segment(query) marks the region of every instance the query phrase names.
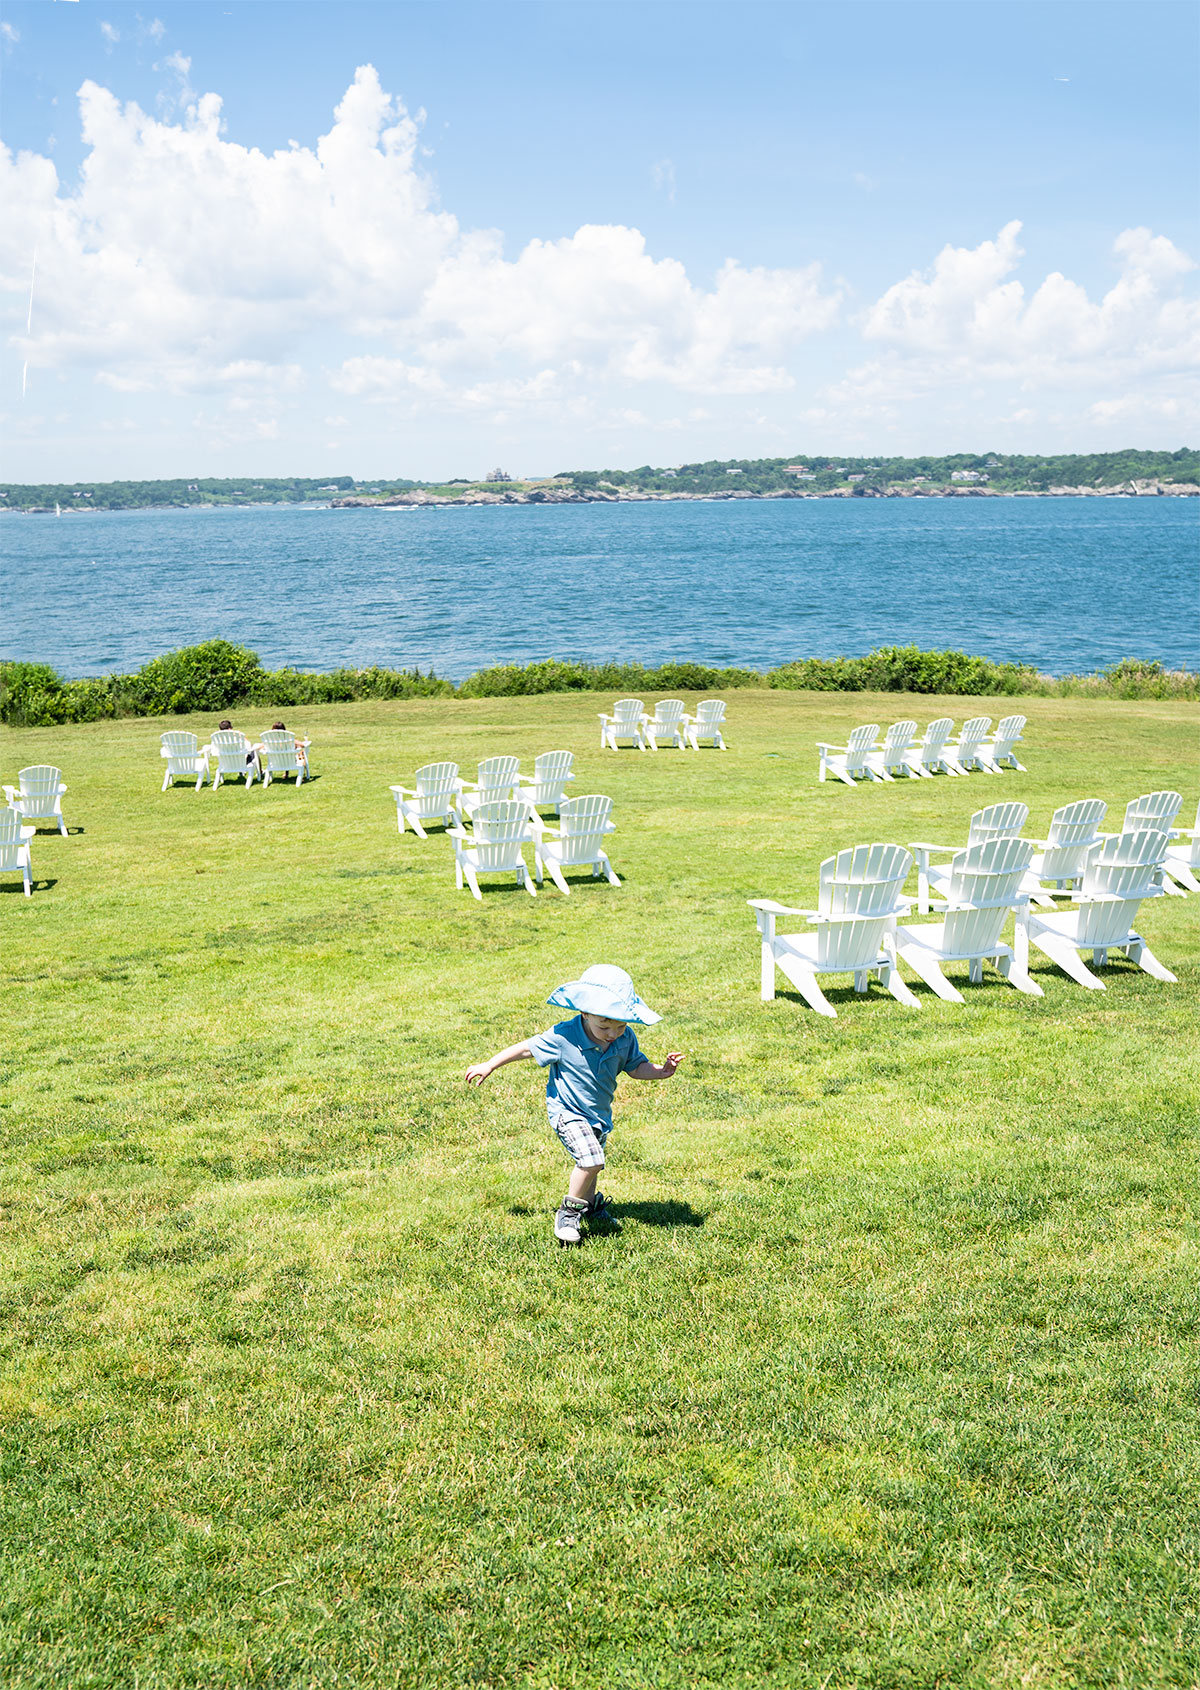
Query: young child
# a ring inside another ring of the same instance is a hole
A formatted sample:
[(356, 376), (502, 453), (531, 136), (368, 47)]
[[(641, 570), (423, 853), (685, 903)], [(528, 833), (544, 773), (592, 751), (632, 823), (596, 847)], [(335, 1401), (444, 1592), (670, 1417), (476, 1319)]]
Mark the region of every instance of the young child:
[(559, 988), (546, 1001), (579, 1012), (575, 1016), (468, 1069), (465, 1078), (469, 1084), (482, 1085), (495, 1069), (512, 1062), (529, 1059), (548, 1069), (546, 1097), (551, 1126), (575, 1164), (567, 1192), (555, 1216), (554, 1232), (561, 1245), (573, 1246), (581, 1243), (581, 1222), (621, 1230), (603, 1194), (596, 1189), (599, 1173), (605, 1164), (604, 1146), (612, 1127), (612, 1103), (619, 1074), (625, 1072), (640, 1080), (670, 1080), (683, 1058), (681, 1053), (669, 1053), (660, 1065), (645, 1058), (630, 1024), (650, 1025), (662, 1019), (638, 997), (629, 974), (615, 966), (598, 964)]

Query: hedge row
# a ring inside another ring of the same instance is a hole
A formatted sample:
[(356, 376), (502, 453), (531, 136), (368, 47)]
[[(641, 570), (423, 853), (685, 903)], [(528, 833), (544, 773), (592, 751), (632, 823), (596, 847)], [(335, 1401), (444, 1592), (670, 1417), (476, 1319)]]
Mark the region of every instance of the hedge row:
[(678, 661), (651, 668), (638, 664), (585, 664), (549, 660), (522, 666), (497, 666), (480, 671), (458, 686), (431, 673), (374, 668), (311, 674), (289, 669), (265, 671), (254, 652), (220, 639), (155, 657), (135, 673), (64, 682), (49, 665), (15, 661), (0, 662), (0, 721), (16, 726), (45, 726), (118, 717), (223, 712), (243, 705), (278, 708), (363, 699), (517, 696), (573, 691), (631, 693), (712, 692), (751, 687), (822, 691), (873, 691), (975, 696), (1090, 696), (1127, 699), (1200, 699), (1200, 674), (1165, 670), (1160, 663), (1128, 659), (1101, 674), (1050, 679), (1023, 665), (996, 662), (954, 651), (924, 652), (914, 646), (880, 648), (861, 658), (801, 659), (764, 673), (742, 668), (716, 668)]

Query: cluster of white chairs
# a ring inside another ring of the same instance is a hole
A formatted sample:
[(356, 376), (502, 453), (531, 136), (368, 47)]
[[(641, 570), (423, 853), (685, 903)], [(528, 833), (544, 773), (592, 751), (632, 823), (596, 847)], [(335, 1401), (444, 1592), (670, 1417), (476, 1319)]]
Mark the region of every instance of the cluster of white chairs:
[(39, 822), (56, 825), (62, 836), (68, 836), (68, 827), (62, 813), (62, 799), (67, 790), (59, 768), (48, 765), (33, 765), (19, 771), (16, 786), (3, 785), (8, 808), (0, 810), (0, 875), (21, 874), (25, 897), (32, 896), (32, 843)]
[[(898, 971), (901, 960), (943, 1000), (962, 1003), (963, 997), (941, 972), (945, 963), (967, 963), (971, 982), (979, 983), (987, 961), (1016, 989), (1036, 997), (1045, 994), (1029, 973), (1029, 949), (1033, 945), (1082, 986), (1103, 991), (1104, 985), (1079, 954), (1090, 950), (1094, 967), (1105, 967), (1110, 952), (1119, 952), (1155, 978), (1172, 983), (1177, 978), (1156, 959), (1134, 925), (1141, 902), (1165, 894), (1200, 890), (1200, 805), (1194, 829), (1173, 827), (1183, 800), (1176, 792), (1159, 791), (1129, 801), (1120, 833), (1101, 833), (1107, 807), (1101, 799), (1075, 801), (1055, 811), (1046, 839), (1021, 838), (1029, 810), (1023, 803), (995, 804), (973, 815), (965, 845), (875, 843), (848, 848), (820, 864), (817, 909), (794, 908), (769, 899), (747, 900), (756, 913), (761, 949), (761, 996), (773, 1000), (777, 968), (819, 1014), (837, 1015), (818, 984), (818, 975), (851, 973), (856, 992), (865, 993), (872, 976), (907, 1007), (921, 1005)], [(917, 872), (917, 911), (942, 919), (917, 925), (901, 921), (913, 907), (903, 888), (914, 866)], [(801, 916), (815, 932), (781, 931), (780, 921)], [(1010, 915), (1014, 918), (1013, 943), (1005, 944), (1000, 935)], [(1059, 910), (1056, 898), (1077, 907)]]
[(956, 777), (977, 770), (998, 775), (1006, 767), (1025, 772), (1015, 753), (1015, 745), (1022, 740), (1026, 717), (1017, 715), (1002, 718), (993, 733), (990, 716), (968, 719), (955, 739), (953, 718), (941, 718), (931, 722), (920, 737), (914, 718), (891, 723), (882, 737), (879, 724), (863, 724), (852, 731), (845, 746), (818, 742), (820, 783), (831, 776), (853, 787), (860, 780), (883, 782), (902, 777), (931, 778), (939, 772)]
[(307, 777), (309, 740), (298, 741), (289, 730), (267, 729), (262, 732), (259, 750), (240, 730), (214, 730), (208, 744), (201, 745), (196, 734), (178, 729), (162, 733), (160, 755), (167, 762), (162, 785), (163, 792), (178, 779), (194, 780), (197, 791), (210, 776), (214, 791), (227, 779), (242, 775), (248, 788), (260, 775), (265, 787), (275, 779), (293, 775), (297, 787)]
[[(474, 782), (461, 778), (457, 763), (443, 762), (426, 765), (416, 771), (414, 788), (397, 785), (390, 788), (396, 803), (398, 830), (403, 834), (406, 824), (423, 840), (427, 823), (441, 823), (453, 846), (457, 888), (468, 887), (477, 900), (482, 900), (479, 875), (511, 875), (533, 897), (547, 874), (565, 897), (571, 895), (564, 871), (591, 867), (593, 879), (602, 874), (611, 886), (621, 885), (604, 848), (604, 839), (616, 829), (611, 819), (612, 799), (601, 794), (567, 798), (566, 787), (574, 778), (572, 752), (555, 750), (536, 757), (532, 776), (522, 777), (517, 756), (497, 756), (480, 761)], [(538, 812), (549, 807), (558, 814), (558, 827), (549, 825)], [(525, 846), (532, 846), (534, 865), (532, 877), (524, 856)]]
[(720, 700), (704, 700), (698, 704), (694, 715), (688, 714), (685, 702), (677, 699), (660, 700), (649, 713), (641, 699), (629, 698), (616, 701), (611, 713), (600, 713), (600, 748), (618, 750), (623, 742), (643, 751), (657, 752), (660, 740), (669, 741), (674, 748), (699, 751), (700, 741), (706, 741), (716, 749), (727, 750), (722, 733), (726, 704)]

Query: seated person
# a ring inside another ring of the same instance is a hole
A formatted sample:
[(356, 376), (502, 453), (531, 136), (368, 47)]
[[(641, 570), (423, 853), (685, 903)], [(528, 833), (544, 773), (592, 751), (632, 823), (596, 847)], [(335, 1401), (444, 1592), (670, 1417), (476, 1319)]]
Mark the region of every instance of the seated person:
[[(307, 774), (308, 770), (306, 750), (309, 742), (294, 736), (294, 743), (297, 754)], [(272, 724), (272, 731), (288, 731), (284, 722), (278, 720)], [(256, 750), (263, 750), (260, 745)]]
[[(243, 738), (247, 744), (246, 764), (258, 767), (258, 755), (260, 747), (252, 744), (243, 733)], [(224, 718), (218, 724), (218, 731), (233, 731), (233, 725), (230, 719)]]

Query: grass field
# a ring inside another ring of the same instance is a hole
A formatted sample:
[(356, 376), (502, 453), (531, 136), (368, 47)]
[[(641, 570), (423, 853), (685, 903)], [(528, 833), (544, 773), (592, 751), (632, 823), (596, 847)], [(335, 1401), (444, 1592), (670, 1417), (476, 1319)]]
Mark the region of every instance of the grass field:
[[(921, 1011), (831, 985), (839, 1019), (820, 1020), (789, 991), (763, 1006), (750, 896), (812, 903), (819, 860), (856, 841), (963, 837), (970, 812), (1001, 797), (1027, 801), (1034, 835), (1065, 800), (1101, 795), (1116, 827), (1129, 796), (1170, 785), (1197, 801), (1196, 705), (1030, 699), (1025, 773), (870, 787), (817, 786), (813, 745), (863, 720), (972, 714), (972, 701), (746, 692), (731, 696), (728, 754), (600, 754), (589, 696), (331, 705), (287, 718), (314, 738), (311, 786), (159, 792), (158, 731), (212, 721), (126, 721), (3, 734), (3, 777), (36, 760), (64, 768), (71, 838), (38, 834), (33, 900), (2, 886), (0, 1681), (17, 1687), (675, 1687), (1194, 1686), (1200, 1683), (1196, 898), (1143, 905), (1140, 930), (1180, 984), (1159, 984), (1119, 959), (1091, 994), (1033, 955), (1044, 999), (1026, 999), (991, 975), (954, 1007), (917, 985)], [(613, 795), (620, 890), (582, 879), (570, 899), (497, 885), (481, 904), (455, 889), (447, 841), (398, 838), (388, 789), (424, 760), (575, 749), (579, 791)], [(624, 1233), (562, 1253), (549, 1230), (568, 1166), (546, 1127), (538, 1073), (521, 1064), (468, 1091), (465, 1066), (554, 1021), (547, 992), (599, 959), (621, 963), (665, 1019), (642, 1043), (689, 1053), (670, 1085), (623, 1083), (605, 1182), (624, 1218)]]

